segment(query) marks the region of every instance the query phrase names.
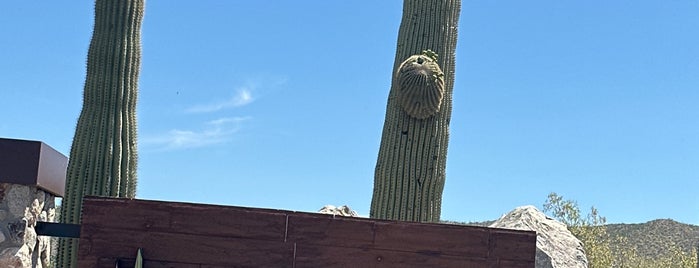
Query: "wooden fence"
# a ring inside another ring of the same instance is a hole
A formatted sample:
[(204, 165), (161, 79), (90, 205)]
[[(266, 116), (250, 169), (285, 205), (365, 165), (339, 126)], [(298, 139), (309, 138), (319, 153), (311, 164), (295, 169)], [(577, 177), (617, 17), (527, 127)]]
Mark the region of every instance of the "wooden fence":
[(532, 232), (454, 225), (401, 222), (266, 209), (139, 200), (89, 197), (84, 200), (79, 250), (79, 267), (114, 267), (118, 261), (120, 267), (133, 267), (138, 248), (142, 248), (145, 268), (235, 267), (484, 267), (534, 267), (536, 234)]

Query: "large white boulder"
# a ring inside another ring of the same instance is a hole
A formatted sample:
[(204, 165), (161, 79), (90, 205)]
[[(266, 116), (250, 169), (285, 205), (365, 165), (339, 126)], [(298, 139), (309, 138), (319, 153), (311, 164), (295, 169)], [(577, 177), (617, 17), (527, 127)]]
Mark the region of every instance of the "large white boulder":
[(319, 210), (319, 213), (325, 214), (329, 214), (341, 216), (356, 217), (358, 217), (358, 214), (353, 210), (347, 206), (345, 205), (338, 207), (336, 207), (332, 205), (326, 205)]
[(548, 217), (534, 206), (521, 206), (506, 214), (489, 226), (495, 228), (513, 229), (535, 231), (537, 234), (536, 263), (535, 268), (584, 268), (588, 267), (588, 262), (581, 242), (568, 230), (566, 225)]

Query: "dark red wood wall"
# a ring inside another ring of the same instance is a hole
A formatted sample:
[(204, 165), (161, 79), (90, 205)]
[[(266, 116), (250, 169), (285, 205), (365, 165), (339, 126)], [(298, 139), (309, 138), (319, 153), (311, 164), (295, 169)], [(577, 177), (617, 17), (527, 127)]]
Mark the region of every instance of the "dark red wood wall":
[(142, 248), (145, 268), (231, 267), (470, 267), (534, 267), (536, 236), (534, 232), (454, 225), (401, 222), (266, 209), (140, 200), (89, 197), (84, 200), (79, 255), (79, 267), (114, 267), (117, 261), (121, 267), (133, 267), (137, 249)]

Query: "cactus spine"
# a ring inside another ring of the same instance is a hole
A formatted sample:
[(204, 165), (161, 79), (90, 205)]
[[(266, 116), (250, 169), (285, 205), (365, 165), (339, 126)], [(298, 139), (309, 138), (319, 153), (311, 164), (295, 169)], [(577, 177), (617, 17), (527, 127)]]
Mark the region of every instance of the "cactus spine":
[[(136, 113), (137, 89), (141, 55), (140, 42), (140, 34), (145, 2), (141, 0), (96, 0), (95, 5), (94, 29), (88, 53), (86, 81), (84, 87), (82, 112), (79, 117), (71, 149), (66, 184), (66, 194), (63, 200), (62, 223), (80, 224), (82, 198), (87, 195), (122, 197), (134, 198), (136, 189), (137, 148), (136, 139)], [(77, 239), (61, 239), (57, 267), (77, 267)]]
[[(394, 64), (395, 76), (390, 90), (379, 153), (375, 171), (374, 186), (370, 215), (373, 218), (427, 222), (435, 222), (440, 220), (442, 194), (444, 186), (447, 149), (451, 114), (455, 64), (455, 51), (457, 39), (457, 29), (461, 3), (460, 0), (404, 0), (403, 15), (398, 36), (396, 57)], [(418, 90), (410, 89), (406, 96), (400, 74), (413, 69), (417, 70), (425, 77), (412, 79), (428, 85), (438, 85), (443, 82), (443, 88)], [(413, 68), (406, 68), (405, 64), (422, 64), (434, 58), (437, 66)]]

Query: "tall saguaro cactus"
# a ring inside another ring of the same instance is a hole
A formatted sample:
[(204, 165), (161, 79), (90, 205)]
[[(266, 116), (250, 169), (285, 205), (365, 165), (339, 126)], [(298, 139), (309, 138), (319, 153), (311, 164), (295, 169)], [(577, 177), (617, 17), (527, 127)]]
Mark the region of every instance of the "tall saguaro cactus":
[(396, 55), (394, 66), (395, 71), (389, 97), (379, 153), (375, 171), (374, 188), (370, 214), (372, 218), (427, 222), (435, 222), (440, 220), (442, 194), (445, 181), (445, 172), (455, 67), (455, 51), (457, 40), (457, 30), (461, 0), (404, 0), (403, 15), (399, 30)]
[[(86, 81), (84, 86), (83, 105), (76, 129), (71, 149), (66, 184), (66, 194), (62, 204), (62, 222), (67, 223), (80, 224), (82, 198), (87, 195), (122, 197), (134, 197), (136, 189), (137, 147), (136, 140), (136, 116), (137, 86), (140, 67), (140, 34), (145, 4), (144, 0), (96, 0), (94, 30), (88, 53)], [(75, 267), (77, 255), (77, 239), (63, 239), (60, 244), (58, 260), (58, 267)]]

